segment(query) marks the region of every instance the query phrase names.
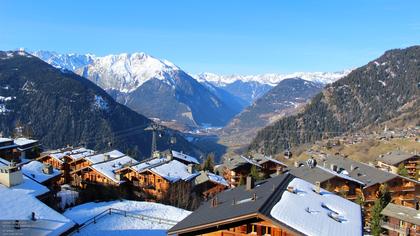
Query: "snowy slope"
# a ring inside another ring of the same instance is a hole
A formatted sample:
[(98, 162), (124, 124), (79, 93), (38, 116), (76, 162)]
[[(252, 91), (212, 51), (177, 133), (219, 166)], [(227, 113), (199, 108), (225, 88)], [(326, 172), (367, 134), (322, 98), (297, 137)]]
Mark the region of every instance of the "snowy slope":
[[(71, 208), (64, 213), (65, 216), (80, 224), (106, 210), (110, 208), (126, 211), (131, 215), (143, 215), (161, 218), (177, 222), (183, 219), (192, 212), (170, 206), (157, 203), (132, 201), (125, 200), (123, 201), (117, 201), (94, 203), (87, 203)], [(99, 236), (108, 235), (166, 235), (166, 231), (173, 226), (169, 224), (154, 222), (148, 220), (129, 216), (125, 218), (123, 215), (111, 214), (99, 219), (96, 224), (92, 224), (82, 229), (77, 235), (101, 235)]]

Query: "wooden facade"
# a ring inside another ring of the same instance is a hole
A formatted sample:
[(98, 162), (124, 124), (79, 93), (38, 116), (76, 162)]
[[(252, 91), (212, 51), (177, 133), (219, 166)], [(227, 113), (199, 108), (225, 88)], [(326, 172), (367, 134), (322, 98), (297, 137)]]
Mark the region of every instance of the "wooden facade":
[(93, 184), (97, 184), (114, 186), (118, 186), (120, 182), (116, 182), (100, 172), (88, 166), (84, 168), (76, 170), (71, 172), (71, 176), (72, 178), (71, 185), (79, 187), (84, 188), (86, 183)]
[(385, 162), (380, 161), (379, 160), (377, 164), (380, 169), (396, 174), (398, 174), (398, 170), (400, 165), (403, 165), (405, 169), (406, 169), (408, 173), (408, 177), (409, 177), (416, 180), (420, 180), (420, 157), (417, 155), (412, 155), (412, 157), (400, 162), (393, 165), (385, 163)]
[(209, 233), (201, 234), (204, 236), (244, 236), (249, 235), (262, 236), (266, 235), (275, 236), (284, 236), (301, 235), (299, 234), (273, 224), (270, 221), (262, 220), (257, 222), (251, 223), (245, 223), (242, 225)]
[(67, 157), (64, 157), (64, 161), (60, 161), (48, 155), (46, 155), (39, 157), (37, 160), (45, 164), (49, 164), (54, 168), (60, 170), (61, 174), (58, 183), (61, 184), (69, 183), (71, 179), (70, 176), (70, 171), (71, 171), (70, 167), (68, 163), (71, 160)]
[(169, 181), (162, 177), (149, 170), (142, 171), (140, 173), (134, 170), (131, 169), (126, 173), (124, 175), (127, 180), (130, 181), (134, 188), (134, 189), (139, 190), (138, 195), (145, 195), (140, 197), (153, 198), (157, 200), (163, 199), (169, 189), (171, 184)]
[(208, 199), (213, 197), (214, 196), (218, 193), (223, 191), (227, 189), (227, 186), (211, 181), (207, 181), (205, 182), (194, 186), (194, 190), (199, 193), (201, 193), (201, 194), (204, 199)]
[(376, 184), (365, 188), (359, 183), (344, 179), (337, 176), (322, 183), (321, 182), (321, 187), (327, 190), (335, 193), (349, 200), (356, 202), (361, 201), (364, 203), (365, 211), (365, 221), (370, 222), (370, 213), (376, 199), (380, 196), (381, 188), (386, 186), (391, 196), (391, 202), (395, 203), (395, 204), (414, 208), (420, 197), (420, 186), (415, 181), (398, 176), (382, 184)]
[(245, 181), (246, 177), (250, 174), (251, 166), (253, 165), (249, 164), (245, 164), (234, 169), (231, 169), (225, 168), (223, 172), (223, 176), (228, 182), (230, 186), (231, 187), (235, 187), (239, 186), (241, 181)]

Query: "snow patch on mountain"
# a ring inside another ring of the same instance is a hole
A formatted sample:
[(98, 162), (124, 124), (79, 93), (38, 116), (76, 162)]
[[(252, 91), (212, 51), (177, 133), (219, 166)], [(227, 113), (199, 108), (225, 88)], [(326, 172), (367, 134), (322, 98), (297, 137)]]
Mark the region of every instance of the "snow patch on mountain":
[(41, 51), (35, 51), (31, 52), (31, 54), (43, 60), (48, 63), (57, 68), (70, 70), (73, 71), (77, 69), (78, 68), (88, 65), (92, 63), (96, 57), (95, 55), (89, 54), (77, 54), (73, 53), (67, 54), (62, 54), (55, 52), (48, 51), (44, 51), (40, 50)]

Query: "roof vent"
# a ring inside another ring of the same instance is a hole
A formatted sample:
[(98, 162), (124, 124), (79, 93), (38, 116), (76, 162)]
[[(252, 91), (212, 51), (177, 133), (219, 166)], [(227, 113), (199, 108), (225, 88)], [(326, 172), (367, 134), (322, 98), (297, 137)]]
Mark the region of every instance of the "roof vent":
[(330, 167), (331, 170), (337, 172), (337, 165), (333, 164), (331, 164)]
[(320, 184), (321, 186), (320, 181), (316, 181), (315, 184), (315, 192), (319, 194), (320, 194), (321, 190), (320, 191), (320, 187), (321, 189)]
[(246, 181), (246, 190), (249, 191), (253, 189), (255, 184), (254, 180), (251, 176), (247, 176)]
[(110, 154), (104, 154), (104, 159), (105, 161), (109, 161), (111, 159)]
[(296, 189), (292, 186), (288, 186), (287, 189), (288, 192), (295, 194), (296, 193)]

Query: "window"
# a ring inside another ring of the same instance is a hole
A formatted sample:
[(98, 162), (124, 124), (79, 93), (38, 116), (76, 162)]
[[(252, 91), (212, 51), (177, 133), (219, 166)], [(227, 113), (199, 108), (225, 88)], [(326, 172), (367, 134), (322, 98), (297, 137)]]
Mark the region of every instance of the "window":
[(262, 227), (262, 235), (271, 235), (271, 227), (263, 226)]

